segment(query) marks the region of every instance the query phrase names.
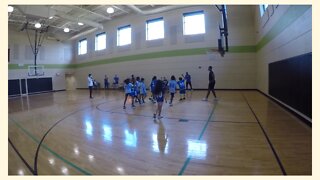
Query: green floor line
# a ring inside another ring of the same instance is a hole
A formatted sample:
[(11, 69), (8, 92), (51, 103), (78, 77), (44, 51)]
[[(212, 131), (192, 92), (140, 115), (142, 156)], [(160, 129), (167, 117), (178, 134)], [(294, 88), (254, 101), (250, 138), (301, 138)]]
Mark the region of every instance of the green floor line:
[[(209, 122), (213, 122), (209, 120), (211, 119), (215, 109), (217, 105), (217, 103), (215, 100), (214, 104), (214, 108), (213, 108), (207, 121), (200, 134), (197, 140), (200, 140), (202, 137), (209, 123)], [(184, 172), (191, 159), (191, 156), (188, 156), (183, 166), (179, 172), (178, 175), (183, 175)]]
[[(92, 175), (91, 173), (86, 170), (85, 170), (81, 168), (69, 161), (64, 158), (57, 153), (50, 149), (47, 145), (43, 144), (41, 146), (45, 148), (45, 149), (56, 157), (64, 162), (77, 170), (82, 173), (86, 175)], [(32, 135), (32, 134), (22, 127), (19, 123), (14, 120), (9, 118), (10, 120), (14, 122), (16, 126), (24, 132), (28, 136), (34, 141), (39, 144), (41, 142), (36, 138)]]

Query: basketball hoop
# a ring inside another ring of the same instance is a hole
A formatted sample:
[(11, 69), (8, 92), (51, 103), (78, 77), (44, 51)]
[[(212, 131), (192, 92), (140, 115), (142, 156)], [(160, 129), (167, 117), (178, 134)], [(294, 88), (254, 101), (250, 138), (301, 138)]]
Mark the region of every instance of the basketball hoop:
[[(29, 26), (29, 22), (27, 22), (23, 27), (21, 30), (21, 31), (26, 30), (27, 35), (30, 45), (32, 52), (34, 55), (34, 65), (30, 66), (28, 66), (28, 76), (44, 76), (44, 70), (43, 72), (44, 66), (40, 65), (37, 65), (37, 56), (39, 52), (41, 46), (44, 40), (47, 35), (48, 30), (49, 26), (44, 27), (40, 29), (34, 28)], [(35, 32), (34, 39), (34, 44), (32, 43), (30, 35), (28, 30), (32, 30)]]
[(29, 65), (28, 68), (28, 76), (44, 76), (44, 67), (43, 65), (39, 65), (33, 66), (35, 65)]

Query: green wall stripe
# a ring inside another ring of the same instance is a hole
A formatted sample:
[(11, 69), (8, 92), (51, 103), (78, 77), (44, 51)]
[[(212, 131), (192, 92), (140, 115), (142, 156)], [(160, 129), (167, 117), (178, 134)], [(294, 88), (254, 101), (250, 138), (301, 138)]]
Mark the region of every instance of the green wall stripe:
[(229, 53), (255, 53), (256, 51), (256, 46), (254, 45), (250, 45), (252, 46), (233, 46), (229, 47)]
[[(115, 63), (131, 61), (145, 60), (149, 60), (157, 58), (171, 57), (186, 56), (200, 55), (204, 55), (207, 53), (208, 49), (212, 49), (214, 47), (207, 47), (205, 48), (185, 49), (168, 51), (156, 52), (141, 54), (125, 56), (111, 58), (98, 60), (96, 61), (77, 64), (76, 63), (76, 68), (81, 68), (91, 66), (95, 66), (105, 64)], [(232, 46), (234, 47), (230, 47), (229, 53), (254, 53), (256, 48), (254, 47), (256, 46)]]
[(312, 7), (309, 5), (293, 5), (295, 6), (290, 6), (286, 12), (270, 30), (258, 43), (256, 47), (257, 52), (258, 51), (261, 49), (272, 40), (282, 32), (295, 21), (307, 11), (307, 10)]
[(94, 66), (103, 64), (107, 64), (114, 63), (132, 61), (143, 60), (159, 58), (170, 57), (185, 56), (198, 55), (205, 54), (208, 48), (197, 48), (195, 49), (190, 49), (174, 50), (170, 51), (154, 52), (150, 53), (133, 55), (117, 57), (99, 60), (91, 62), (81, 63), (76, 65), (77, 68), (87, 67), (90, 66)]
[[(214, 47), (205, 47), (207, 48), (184, 49), (167, 51), (157, 52), (124, 56), (117, 57), (97, 60), (90, 62), (81, 63), (77, 64), (44, 64), (45, 69), (59, 69), (78, 68), (82, 68), (90, 66), (95, 66), (99, 65), (115, 63), (131, 61), (146, 60), (150, 60), (158, 58), (170, 57), (187, 56), (198, 55), (202, 55), (206, 54), (207, 50)], [(267, 44), (274, 39), (289, 26), (308, 10), (312, 5), (294, 5), (289, 7), (287, 11), (282, 16), (278, 21), (262, 39), (256, 45), (236, 46), (229, 46), (229, 53), (253, 53), (257, 52), (263, 48)], [(25, 65), (21, 67), (16, 64), (9, 64), (8, 67), (9, 70), (18, 69), (27, 69), (29, 65)]]
[[(75, 68), (75, 64), (37, 64), (39, 65), (43, 65), (45, 69), (66, 69)], [(29, 65), (33, 65), (34, 64), (25, 64), (22, 66), (17, 65), (19, 64), (8, 64), (8, 68), (9, 70), (20, 69), (28, 69), (28, 67)]]
[[(185, 56), (202, 55), (206, 54), (208, 49), (211, 49), (215, 47), (207, 47), (205, 48), (184, 49), (176, 50), (166, 51), (141, 54), (131, 55), (104, 59), (96, 60), (95, 61), (76, 64), (38, 64), (40, 65), (44, 65), (45, 70), (46, 69), (60, 69), (77, 68), (81, 68), (91, 66), (95, 66), (105, 64), (124, 62), (131, 61), (145, 60), (149, 60), (158, 58), (171, 57)], [(256, 46), (231, 46), (233, 47), (229, 47), (229, 52), (232, 53), (254, 53), (256, 48), (254, 47)], [(28, 65), (33, 65), (31, 64), (24, 64), (26, 65), (20, 67), (18, 64), (9, 64), (8, 67), (9, 70), (18, 69), (28, 69)]]

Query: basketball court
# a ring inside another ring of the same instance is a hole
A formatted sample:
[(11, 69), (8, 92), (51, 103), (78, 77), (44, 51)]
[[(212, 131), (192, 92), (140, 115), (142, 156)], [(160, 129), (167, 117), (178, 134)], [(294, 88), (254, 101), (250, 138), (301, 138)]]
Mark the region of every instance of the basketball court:
[[(311, 38), (311, 6), (287, 5), (226, 5), (186, 6), (180, 7), (153, 5), (86, 5), (61, 6), (57, 5), (38, 6), (13, 5), (14, 9), (9, 16), (9, 73), (8, 122), (8, 175), (207, 175), (312, 175), (312, 119)], [(123, 80), (132, 74), (145, 78), (147, 89), (153, 75), (170, 79), (171, 74), (178, 77), (188, 71), (192, 76), (193, 90), (186, 90), (186, 100), (179, 100), (179, 87), (173, 100), (173, 105), (169, 106), (169, 94), (162, 108), (162, 119), (154, 119), (153, 114), (157, 106), (148, 99), (151, 94), (148, 88), (145, 104), (135, 103), (135, 108), (131, 107), (132, 98), (128, 98), (127, 107), (123, 109), (124, 95)], [(188, 25), (177, 20), (177, 14), (184, 18), (198, 16), (215, 17), (206, 21), (206, 31), (195, 36), (187, 36), (178, 34)], [(168, 22), (170, 27), (164, 29), (164, 40), (148, 40), (149, 35), (144, 36), (142, 29), (154, 22)], [(207, 102), (202, 100), (207, 95), (208, 80), (208, 66), (212, 66), (215, 74), (217, 99), (210, 94)], [(127, 23), (132, 23), (133, 45), (122, 45), (118, 39), (121, 30), (132, 26)], [(99, 84), (93, 91), (93, 98), (89, 98), (88, 76), (91, 72)], [(257, 17), (258, 28), (250, 21), (245, 28), (237, 22), (252, 16)], [(105, 49), (97, 45), (98, 38), (107, 34)], [(35, 24), (30, 18), (42, 17), (42, 27), (34, 29)], [(302, 42), (297, 51), (284, 51), (297, 41)], [(260, 30), (257, 36), (258, 41), (248, 38), (255, 27)], [(114, 75), (120, 76), (120, 83), (114, 89), (112, 85)], [(114, 7), (116, 14), (101, 12), (108, 7)], [(104, 88), (105, 75), (109, 77), (110, 88)], [(67, 37), (63, 31), (67, 26), (73, 34)], [(304, 22), (306, 31), (296, 31)], [(29, 17), (29, 21), (22, 21), (21, 16)], [(80, 20), (87, 26), (81, 29)], [(258, 13), (264, 7), (265, 15)], [(217, 37), (202, 35), (212, 33)], [(39, 11), (47, 8), (49, 12)], [(109, 29), (109, 22), (114, 30)]]

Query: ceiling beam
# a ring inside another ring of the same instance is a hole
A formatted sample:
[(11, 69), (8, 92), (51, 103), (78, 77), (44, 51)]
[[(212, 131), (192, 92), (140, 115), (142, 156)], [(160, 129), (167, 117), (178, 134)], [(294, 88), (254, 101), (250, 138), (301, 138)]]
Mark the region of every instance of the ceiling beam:
[(107, 20), (111, 20), (111, 18), (96, 12), (92, 11), (89, 10), (78, 6), (72, 5), (70, 6), (73, 7), (85, 12), (90, 13), (96, 16), (100, 16), (99, 17), (104, 19)]

